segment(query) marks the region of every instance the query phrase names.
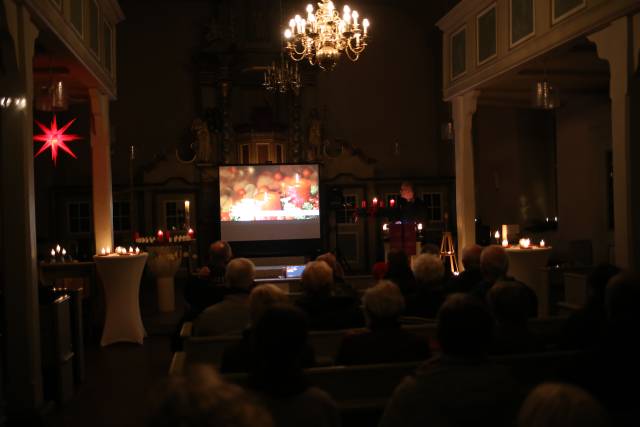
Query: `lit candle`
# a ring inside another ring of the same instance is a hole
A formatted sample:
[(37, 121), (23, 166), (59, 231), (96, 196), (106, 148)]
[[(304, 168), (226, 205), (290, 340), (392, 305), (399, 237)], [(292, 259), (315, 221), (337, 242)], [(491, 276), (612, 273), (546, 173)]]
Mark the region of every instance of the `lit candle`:
[(136, 255), (140, 253), (140, 251), (139, 247), (136, 247), (135, 249), (135, 253)]
[(134, 252), (133, 247), (130, 246), (129, 249), (130, 250), (127, 252), (132, 253)]
[(383, 223), (382, 230), (384, 231), (388, 231), (388, 225), (386, 222), (384, 225)]
[(545, 241), (543, 240), (541, 240), (539, 244), (540, 247), (543, 248), (545, 247)]
[(52, 249), (51, 252), (51, 256), (54, 257), (55, 257), (56, 253), (54, 249)]
[(193, 239), (194, 235), (194, 230), (191, 228), (189, 228), (187, 232), (187, 234), (189, 238)]
[(106, 250), (103, 246), (103, 248), (101, 248), (101, 255), (106, 255)]
[(418, 231), (422, 231), (423, 229), (423, 225), (422, 223), (418, 223), (417, 226)]
[(184, 202), (185, 216), (185, 222), (187, 226), (187, 228), (190, 224), (190, 202), (189, 200), (185, 200)]
[(365, 18), (362, 23), (364, 31), (364, 35), (366, 36), (368, 31), (368, 26), (369, 28), (370, 24), (369, 20)]
[(378, 202), (377, 196), (376, 198), (375, 196), (372, 200), (372, 204), (375, 208), (377, 206)]
[(63, 247), (61, 252), (63, 257), (66, 256), (67, 250), (66, 252), (66, 248), (65, 250)]
[(500, 242), (500, 234), (498, 230), (497, 229), (494, 235), (495, 240), (496, 238), (496, 242)]
[(60, 253), (61, 252), (61, 248), (59, 244), (56, 246), (56, 253)]
[(158, 230), (157, 233), (157, 239), (158, 241), (162, 241), (164, 237), (164, 234), (162, 230)]
[(389, 204), (391, 208), (395, 207), (395, 199), (390, 199)]
[(504, 239), (502, 241), (502, 246), (504, 247), (508, 247), (509, 245), (509, 244), (508, 240)]

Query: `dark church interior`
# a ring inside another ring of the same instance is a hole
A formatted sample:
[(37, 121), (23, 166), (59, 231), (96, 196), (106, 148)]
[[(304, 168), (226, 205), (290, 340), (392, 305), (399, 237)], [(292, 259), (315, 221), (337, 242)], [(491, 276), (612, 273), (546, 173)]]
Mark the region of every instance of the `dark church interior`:
[(309, 4), (299, 0), (0, 0), (0, 426), (261, 427), (415, 426), (622, 427), (640, 425), (640, 122), (640, 0), (317, 0)]

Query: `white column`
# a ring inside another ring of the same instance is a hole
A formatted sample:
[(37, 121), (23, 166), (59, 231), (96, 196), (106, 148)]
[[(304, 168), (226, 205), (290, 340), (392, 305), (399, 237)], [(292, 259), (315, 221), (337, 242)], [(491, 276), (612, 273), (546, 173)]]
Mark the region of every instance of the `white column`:
[(454, 129), (455, 151), (456, 199), (458, 255), (464, 247), (475, 243), (475, 216), (476, 212), (475, 197), (474, 163), (472, 133), (472, 121), (476, 108), (479, 91), (473, 90), (452, 99)]
[(590, 40), (596, 44), (599, 57), (609, 62), (610, 69), (611, 126), (612, 138), (614, 211), (614, 228), (615, 262), (619, 267), (627, 268), (631, 266), (634, 255), (633, 234), (633, 218), (631, 210), (631, 143), (629, 135), (629, 108), (628, 85), (633, 58), (633, 50), (629, 43), (630, 20), (626, 17), (618, 19), (602, 30), (589, 36)]
[(100, 253), (100, 248), (113, 247), (113, 217), (112, 184), (110, 148), (109, 103), (109, 97), (97, 89), (89, 89), (92, 119), (91, 137), (92, 155), (92, 184), (93, 204), (94, 236), (96, 248), (96, 253)]
[(6, 22), (12, 41), (2, 40), (1, 50), (5, 50), (4, 78), (3, 87), (15, 89), (15, 96), (24, 96), (27, 100), (26, 108), (20, 111), (11, 108), (1, 111), (0, 180), (2, 203), (2, 228), (0, 234), (2, 254), (1, 280), (4, 284), (4, 301), (3, 314), (6, 330), (5, 340), (6, 386), (5, 397), (11, 412), (29, 411), (42, 405), (42, 371), (40, 341), (36, 236), (33, 145), (33, 66), (34, 44), (38, 31), (25, 7), (10, 1), (4, 1)]

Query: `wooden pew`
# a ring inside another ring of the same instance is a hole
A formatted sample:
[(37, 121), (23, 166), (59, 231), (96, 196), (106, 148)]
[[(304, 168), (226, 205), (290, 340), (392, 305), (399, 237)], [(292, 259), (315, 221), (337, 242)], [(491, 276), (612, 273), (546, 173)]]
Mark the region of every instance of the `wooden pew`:
[[(201, 337), (192, 336), (192, 325), (189, 321), (184, 323), (181, 333), (183, 339), (184, 359), (186, 364), (197, 363), (209, 363), (217, 365), (221, 363), (224, 350), (230, 345), (241, 339), (240, 335), (217, 336), (209, 337), (205, 336)], [(343, 336), (349, 330), (338, 330), (336, 331), (310, 331), (309, 336), (309, 342), (314, 351), (318, 365), (323, 366), (330, 366), (335, 359)], [(562, 317), (553, 317), (544, 319), (536, 318), (529, 321), (531, 330), (553, 349), (560, 340), (566, 318)], [(436, 340), (437, 324), (435, 322), (421, 324), (403, 325), (402, 327), (421, 337), (429, 340), (432, 345), (432, 350), (437, 350)]]

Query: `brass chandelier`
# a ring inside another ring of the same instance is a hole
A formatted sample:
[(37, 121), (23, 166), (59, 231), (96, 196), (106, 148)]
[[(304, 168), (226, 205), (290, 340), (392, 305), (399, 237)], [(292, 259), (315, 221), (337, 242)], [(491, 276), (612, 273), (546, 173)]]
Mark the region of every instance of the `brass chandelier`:
[(331, 0), (319, 0), (318, 9), (314, 11), (312, 4), (307, 5), (307, 18), (303, 19), (299, 14), (289, 20), (289, 27), (283, 32), (287, 43), (286, 49), (292, 59), (296, 61), (300, 61), (306, 58), (313, 65), (317, 65), (326, 70), (333, 70), (343, 51), (351, 61), (356, 61), (367, 46), (368, 29), (370, 25), (369, 20), (365, 18), (359, 23), (359, 13), (345, 5), (343, 11), (342, 19)]
[(274, 92), (285, 93), (290, 91), (297, 96), (302, 85), (299, 71), (298, 64), (291, 64), (281, 55), (279, 65), (274, 61), (270, 67), (269, 65), (264, 73), (264, 80), (263, 85), (267, 91)]

